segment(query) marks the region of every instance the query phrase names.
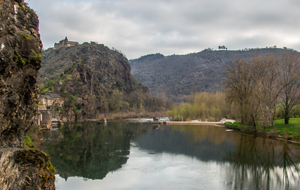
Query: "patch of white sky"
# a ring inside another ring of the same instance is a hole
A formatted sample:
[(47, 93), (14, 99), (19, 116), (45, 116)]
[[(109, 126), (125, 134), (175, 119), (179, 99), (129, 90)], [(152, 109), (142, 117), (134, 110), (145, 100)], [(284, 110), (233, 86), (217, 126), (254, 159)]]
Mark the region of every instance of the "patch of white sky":
[(67, 35), (70, 40), (81, 42), (97, 41), (109, 47), (114, 47), (126, 54), (128, 58), (136, 58), (146, 54), (159, 52), (166, 55), (175, 54), (182, 54), (200, 51), (209, 47), (216, 49), (220, 45), (224, 45), (231, 49), (237, 49), (263, 47), (275, 45), (282, 47), (286, 46), (299, 50), (300, 19), (296, 19), (300, 10), (300, 2), (293, 0), (262, 0), (232, 0), (225, 1), (213, 0), (154, 0), (150, 1), (142, 0), (26, 0), (36, 12), (40, 19), (40, 32), (45, 48), (52, 47), (54, 43), (62, 39)]

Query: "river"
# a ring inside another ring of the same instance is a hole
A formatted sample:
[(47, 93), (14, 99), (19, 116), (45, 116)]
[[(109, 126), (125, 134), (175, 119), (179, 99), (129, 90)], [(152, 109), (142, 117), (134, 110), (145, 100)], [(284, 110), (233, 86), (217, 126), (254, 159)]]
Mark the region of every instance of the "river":
[(164, 125), (156, 126), (150, 123), (140, 123), (118, 122), (108, 123), (105, 127), (104, 123), (88, 122), (66, 125), (56, 130), (42, 132), (45, 140), (43, 148), (50, 156), (56, 171), (56, 188), (63, 190), (77, 190), (81, 189), (92, 190), (104, 189), (109, 190), (144, 190), (151, 189), (173, 190), (182, 189), (187, 190), (191, 189), (242, 190), (276, 190), (287, 189), (296, 190), (300, 189), (300, 147), (275, 140), (260, 138), (233, 132), (228, 132), (225, 128), (212, 126), (168, 126)]

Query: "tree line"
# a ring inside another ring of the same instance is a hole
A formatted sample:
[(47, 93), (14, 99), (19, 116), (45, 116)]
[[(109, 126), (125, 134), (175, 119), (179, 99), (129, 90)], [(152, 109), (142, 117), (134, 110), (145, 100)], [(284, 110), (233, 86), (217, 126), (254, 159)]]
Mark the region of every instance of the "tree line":
[(188, 102), (182, 103), (178, 105), (173, 105), (172, 109), (168, 112), (169, 116), (172, 117), (172, 120), (190, 120), (197, 119), (203, 121), (218, 121), (222, 118), (220, 117), (225, 117), (229, 115), (234, 115), (232, 112), (231, 105), (230, 105), (225, 101), (226, 99), (226, 94), (223, 92), (207, 93), (209, 92), (199, 92), (195, 93), (191, 93), (190, 97)]
[(285, 124), (289, 124), (289, 118), (292, 117), (292, 113), (299, 103), (300, 99), (300, 62), (299, 53), (295, 52), (287, 51), (280, 56), (275, 56), (273, 53), (266, 56), (258, 56), (252, 57), (250, 61), (239, 59), (232, 61), (225, 70), (224, 75), (225, 92), (227, 101), (237, 109), (237, 113), (236, 113), (241, 120), (241, 125), (251, 125), (256, 131), (256, 126), (259, 124), (266, 128), (266, 126), (272, 126), (276, 115), (276, 110), (281, 109)]

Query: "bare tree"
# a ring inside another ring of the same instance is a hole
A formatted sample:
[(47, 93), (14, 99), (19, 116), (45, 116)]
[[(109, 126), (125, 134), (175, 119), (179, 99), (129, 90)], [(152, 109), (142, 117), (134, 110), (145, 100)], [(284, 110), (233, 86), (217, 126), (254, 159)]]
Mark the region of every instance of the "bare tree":
[(294, 107), (299, 103), (300, 97), (300, 63), (299, 54), (295, 52), (285, 52), (282, 57), (281, 59), (280, 70), (280, 77), (279, 79), (280, 85), (282, 89), (280, 96), (281, 102), (283, 108), (283, 112), (285, 123), (286, 124), (290, 123), (289, 122), (289, 118), (291, 117), (291, 112)]
[(272, 126), (275, 118), (276, 108), (276, 103), (281, 102), (283, 109), (283, 113), (285, 120), (285, 124), (288, 124), (292, 110), (296, 105), (300, 103), (300, 61), (299, 54), (295, 52), (290, 52), (286, 51), (280, 58), (270, 53), (267, 57), (257, 56), (252, 58), (251, 62), (247, 62), (244, 60), (239, 59), (232, 61), (226, 69), (225, 74), (225, 84), (228, 100), (229, 100), (239, 106), (239, 112), (242, 124), (248, 124), (253, 126), (256, 131), (257, 119), (260, 118), (261, 120), (265, 131), (267, 125)]
[(251, 65), (244, 60), (240, 59), (236, 59), (236, 60), (231, 62), (227, 67), (225, 71), (225, 79), (224, 81), (226, 89), (227, 95), (227, 99), (231, 101), (236, 103), (239, 107), (239, 112), (241, 119), (241, 124), (248, 124), (252, 121), (255, 129), (256, 127), (256, 112), (254, 115), (251, 110), (257, 110), (255, 104), (256, 100), (252, 98), (254, 86), (251, 71)]
[(268, 122), (269, 126), (273, 126), (273, 121), (275, 117), (276, 109), (276, 105), (280, 92), (282, 91), (282, 87), (279, 86), (279, 76), (280, 72), (279, 69), (279, 60), (274, 54), (270, 54), (266, 57), (258, 56), (252, 58), (252, 66), (253, 78), (258, 86), (257, 90), (257, 94), (258, 94), (256, 98), (260, 99), (262, 103), (261, 106), (261, 111), (262, 115), (261, 116), (262, 122), (265, 131), (265, 128)]

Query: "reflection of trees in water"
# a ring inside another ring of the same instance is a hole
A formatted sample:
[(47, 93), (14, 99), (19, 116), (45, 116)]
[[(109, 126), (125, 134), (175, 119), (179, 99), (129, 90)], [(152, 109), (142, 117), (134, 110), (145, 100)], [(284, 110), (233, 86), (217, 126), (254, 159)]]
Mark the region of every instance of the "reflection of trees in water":
[(66, 125), (56, 132), (61, 135), (52, 135), (53, 137), (62, 136), (64, 138), (54, 138), (53, 141), (47, 141), (46, 150), (50, 154), (52, 163), (56, 169), (58, 174), (66, 179), (71, 176), (79, 176), (91, 179), (103, 179), (108, 172), (117, 170), (124, 164), (127, 162), (130, 146), (130, 139), (139, 134), (145, 132), (145, 127), (138, 125), (131, 125), (131, 127), (126, 127), (126, 124), (122, 123), (110, 123), (107, 127), (100, 123), (90, 122), (88, 123), (70, 125)]
[(232, 165), (227, 172), (228, 181), (232, 184), (233, 189), (249, 189), (253, 190), (266, 189), (268, 190), (273, 189), (289, 189), (291, 181), (293, 183), (292, 188), (300, 185), (298, 181), (299, 179), (298, 159), (291, 158), (291, 152), (289, 146), (293, 146), (286, 143), (280, 146), (277, 141), (245, 136), (241, 135), (240, 142), (234, 152), (228, 152), (227, 159)]
[[(226, 134), (225, 129), (211, 129), (211, 126), (170, 126), (165, 126), (161, 125), (159, 129), (155, 130), (150, 130), (147, 134), (136, 139), (136, 144), (141, 148), (148, 151), (159, 153), (165, 152), (173, 154), (180, 154), (189, 156), (197, 158), (203, 161), (216, 161), (223, 162), (223, 160), (226, 156), (228, 151), (234, 151), (234, 143), (229, 141), (224, 137), (231, 134)], [(221, 142), (220, 139), (225, 139)]]
[(235, 133), (227, 133), (222, 129), (216, 128), (210, 131), (208, 127), (176, 126), (178, 127), (162, 126), (158, 129), (153, 128), (152, 124), (142, 124), (110, 123), (106, 126), (100, 123), (85, 123), (83, 124), (71, 125), (61, 128), (56, 134), (48, 135), (47, 139), (50, 139), (45, 146), (59, 175), (65, 178), (72, 176), (79, 176), (91, 179), (103, 179), (109, 171), (114, 171), (122, 167), (127, 161), (130, 149), (130, 141), (132, 140), (142, 149), (155, 152), (168, 152), (174, 154), (181, 154), (194, 157), (204, 161), (215, 161), (223, 165), (232, 189), (291, 189), (299, 185), (299, 175), (298, 164), (300, 159), (296, 156), (300, 149), (290, 144), (281, 144), (277, 141), (240, 135)]
[(290, 154), (292, 154), (289, 146), (286, 142), (283, 146), (282, 151), (280, 154), (281, 160), (280, 162), (282, 167), (283, 172), (283, 176), (282, 183), (285, 188), (285, 189), (289, 189), (291, 180), (296, 182), (300, 179), (300, 175), (299, 164), (296, 163), (291, 159)]

